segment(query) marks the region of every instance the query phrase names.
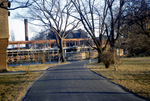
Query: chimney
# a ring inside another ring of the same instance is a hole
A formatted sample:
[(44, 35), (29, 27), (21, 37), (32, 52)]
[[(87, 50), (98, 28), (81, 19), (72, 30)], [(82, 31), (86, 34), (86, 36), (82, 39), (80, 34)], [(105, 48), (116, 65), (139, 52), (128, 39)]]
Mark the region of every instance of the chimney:
[[(24, 19), (25, 29), (25, 41), (28, 41), (28, 20), (26, 19)], [(29, 46), (30, 45), (26, 44), (26, 48), (29, 48)]]

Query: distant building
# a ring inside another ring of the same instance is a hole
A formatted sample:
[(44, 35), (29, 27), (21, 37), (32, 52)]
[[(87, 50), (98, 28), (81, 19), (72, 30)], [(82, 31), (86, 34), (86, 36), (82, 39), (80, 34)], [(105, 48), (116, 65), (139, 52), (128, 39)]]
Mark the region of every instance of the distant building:
[[(73, 30), (66, 38), (67, 39), (72, 39), (77, 38), (75, 39), (82, 38), (89, 38), (88, 33), (81, 29), (77, 30)], [(48, 34), (48, 38), (51, 39), (56, 39), (54, 34)], [(68, 32), (70, 31), (66, 31), (66, 35)]]
[[(77, 45), (78, 47), (79, 43), (80, 42), (76, 42), (72, 41), (71, 40), (72, 39), (79, 39), (90, 38), (87, 32), (81, 29), (77, 30), (73, 30), (66, 38), (66, 39), (70, 39), (70, 40), (70, 41), (66, 42), (63, 43), (65, 43), (64, 46), (64, 47), (75, 46)], [(106, 43), (107, 37), (105, 34), (102, 39), (103, 39), (102, 42), (102, 47), (104, 47)], [(52, 40), (56, 39), (54, 34), (53, 33), (49, 33), (48, 36), (49, 39)], [(87, 42), (86, 44), (86, 41), (81, 41), (80, 43), (81, 47), (82, 45), (85, 46), (83, 45), (89, 46)], [(91, 45), (95, 46), (95, 44), (93, 40), (91, 39), (90, 41)], [(58, 44), (54, 43), (50, 45), (52, 45), (52, 47), (58, 46), (56, 45)], [(109, 50), (110, 46), (108, 42), (108, 44), (106, 50)], [(66, 35), (68, 32), (70, 31), (66, 31)], [(97, 40), (99, 40), (99, 37), (97, 37)]]

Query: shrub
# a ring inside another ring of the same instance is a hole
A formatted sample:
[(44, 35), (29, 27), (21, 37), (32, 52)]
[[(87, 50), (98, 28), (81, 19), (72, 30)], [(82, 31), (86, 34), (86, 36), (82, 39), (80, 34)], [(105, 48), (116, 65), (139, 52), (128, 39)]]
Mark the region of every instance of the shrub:
[(105, 52), (101, 54), (100, 53), (101, 62), (103, 62), (106, 68), (109, 68), (111, 63), (112, 64), (113, 64), (118, 60), (116, 52), (115, 51), (115, 55), (114, 56), (114, 51), (108, 51), (106, 52)]

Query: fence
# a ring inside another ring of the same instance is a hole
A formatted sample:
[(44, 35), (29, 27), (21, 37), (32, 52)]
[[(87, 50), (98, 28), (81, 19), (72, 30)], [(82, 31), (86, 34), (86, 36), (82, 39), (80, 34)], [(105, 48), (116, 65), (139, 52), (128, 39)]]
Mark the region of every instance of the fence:
[[(45, 64), (45, 62), (50, 64), (50, 63), (54, 61), (58, 61), (59, 59), (59, 50), (58, 48), (54, 48), (52, 49), (31, 49), (15, 50), (7, 50), (7, 54), (8, 58), (7, 59), (7, 63), (8, 65), (15, 64), (31, 64), (29, 63)], [(70, 61), (79, 60), (92, 59), (97, 57), (98, 55), (97, 51), (85, 51), (85, 48), (83, 52), (81, 48), (80, 51), (76, 52), (66, 52), (65, 50), (65, 56), (66, 60)]]
[(45, 64), (43, 63), (48, 62), (50, 63), (52, 61), (58, 61), (59, 51), (58, 49), (46, 49), (48, 50), (42, 49), (27, 49), (23, 50), (7, 50), (7, 54), (8, 58), (7, 57), (7, 62), (8, 66), (10, 64), (19, 64), (34, 63), (40, 63)]
[(84, 51), (80, 52), (67, 52), (66, 55), (66, 59), (71, 61), (76, 60), (74, 61), (80, 60), (93, 59), (98, 57), (98, 52), (96, 51)]

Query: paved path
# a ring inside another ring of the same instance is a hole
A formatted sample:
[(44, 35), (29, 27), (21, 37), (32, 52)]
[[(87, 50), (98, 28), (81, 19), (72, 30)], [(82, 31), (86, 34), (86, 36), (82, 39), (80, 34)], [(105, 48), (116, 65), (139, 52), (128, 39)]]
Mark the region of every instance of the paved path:
[(104, 78), (92, 72), (88, 69), (83, 66), (84, 64), (88, 62), (89, 61), (83, 61), (79, 62), (74, 62), (70, 64), (66, 64), (61, 66), (57, 66), (49, 68), (43, 76), (35, 82), (33, 86), (30, 89), (24, 98), (23, 101), (144, 101), (144, 100), (137, 97), (132, 94), (127, 92), (123, 90), (118, 86), (110, 82)]

